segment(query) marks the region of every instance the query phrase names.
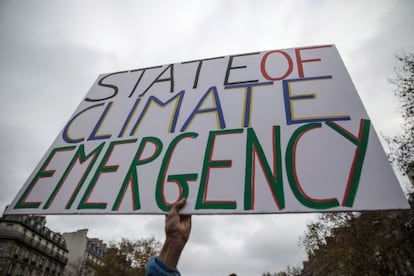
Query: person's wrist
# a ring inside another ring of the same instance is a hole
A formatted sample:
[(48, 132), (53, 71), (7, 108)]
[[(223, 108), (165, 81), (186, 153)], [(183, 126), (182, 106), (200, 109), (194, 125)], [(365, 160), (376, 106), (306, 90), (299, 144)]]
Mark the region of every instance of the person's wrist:
[(176, 267), (182, 251), (183, 250), (186, 243), (187, 242), (179, 239), (177, 239), (167, 238), (163, 246), (159, 256), (159, 260), (168, 266), (172, 267)]

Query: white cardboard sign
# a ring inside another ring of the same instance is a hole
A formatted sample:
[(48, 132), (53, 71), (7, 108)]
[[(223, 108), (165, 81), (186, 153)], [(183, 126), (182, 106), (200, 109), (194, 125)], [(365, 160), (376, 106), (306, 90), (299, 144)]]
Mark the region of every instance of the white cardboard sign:
[(265, 213), (344, 211), (408, 208), (408, 204), (343, 63), (334, 44), (250, 53), (204, 59), (100, 75), (61, 132), (7, 210), (9, 214), (29, 213), (38, 214), (118, 214), (133, 213), (154, 214), (168, 212), (172, 203), (183, 196), (189, 198), (184, 212), (196, 214)]

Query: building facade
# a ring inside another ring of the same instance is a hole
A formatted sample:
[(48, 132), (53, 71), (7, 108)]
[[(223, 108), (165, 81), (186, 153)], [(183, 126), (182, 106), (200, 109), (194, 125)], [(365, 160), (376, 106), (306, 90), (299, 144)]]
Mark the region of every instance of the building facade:
[(67, 248), (69, 250), (68, 259), (68, 263), (64, 271), (64, 275), (71, 275), (90, 276), (95, 275), (97, 265), (98, 266), (103, 265), (103, 259), (106, 246), (101, 240), (87, 237), (88, 229), (82, 229), (75, 232), (63, 233), (63, 236), (66, 242)]
[(46, 218), (42, 216), (22, 215), (3, 215), (0, 220), (0, 275), (25, 276), (62, 275), (65, 266), (67, 262), (68, 251), (64, 240), (61, 234), (52, 231), (46, 227)]

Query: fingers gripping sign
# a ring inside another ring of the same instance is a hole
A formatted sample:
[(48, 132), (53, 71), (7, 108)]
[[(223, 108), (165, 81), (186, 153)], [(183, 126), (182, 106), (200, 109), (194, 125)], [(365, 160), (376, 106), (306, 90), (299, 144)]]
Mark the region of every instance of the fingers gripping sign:
[(170, 267), (175, 269), (185, 245), (189, 238), (191, 230), (191, 215), (184, 215), (178, 214), (186, 204), (186, 198), (183, 198), (178, 201), (172, 205), (170, 212), (166, 215), (165, 224), (165, 230), (166, 238), (163, 246), (159, 256), (159, 260), (164, 264)]
[(185, 206), (186, 202), (186, 198), (182, 198), (173, 205), (169, 213), (167, 214), (165, 224), (165, 231), (167, 239), (171, 239), (177, 242), (182, 243), (186, 243), (189, 237), (191, 229), (191, 215), (180, 215), (179, 213), (181, 209)]

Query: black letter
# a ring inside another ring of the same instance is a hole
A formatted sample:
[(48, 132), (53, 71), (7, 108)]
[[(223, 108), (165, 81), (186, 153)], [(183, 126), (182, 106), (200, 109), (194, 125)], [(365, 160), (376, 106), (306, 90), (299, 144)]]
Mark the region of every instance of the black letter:
[[(150, 67), (138, 69), (131, 70), (130, 72), (133, 72), (142, 71), (142, 72), (137, 81), (129, 96), (130, 98), (134, 94), (135, 90), (140, 82), (146, 70), (149, 69), (159, 68), (163, 66), (153, 66), (155, 67)], [(141, 96), (140, 94), (139, 98)]]
[(225, 80), (224, 81), (224, 85), (238, 84), (245, 83), (258, 82), (258, 80), (252, 80), (236, 82), (229, 82), (229, 77), (231, 68), (232, 69), (238, 69), (247, 68), (247, 66), (238, 66), (232, 67), (233, 58), (236, 57), (240, 56), (244, 56), (260, 54), (260, 52), (254, 52), (256, 53), (251, 53), (235, 55), (230, 56), (226, 72)]
[(98, 85), (101, 86), (111, 88), (113, 89), (113, 94), (105, 98), (100, 99), (96, 99), (86, 98), (85, 101), (94, 102), (106, 100), (112, 98), (116, 96), (118, 92), (118, 88), (116, 85), (110, 84), (104, 84), (103, 81), (108, 77), (114, 75), (129, 72), (127, 71), (121, 71), (119, 72), (111, 73), (103, 77), (99, 80)]
[[(144, 95), (152, 86), (153, 85), (157, 82), (170, 81), (170, 92), (172, 93), (174, 90), (174, 73), (173, 75), (174, 64), (169, 64), (171, 65), (167, 66), (165, 70), (161, 72), (158, 76), (152, 83), (143, 93), (139, 95), (140, 97)], [(159, 78), (168, 70), (170, 69), (170, 77), (168, 78)]]
[(193, 89), (197, 88), (199, 76), (201, 71), (201, 66), (202, 68), (203, 61), (210, 60), (218, 59), (221, 58), (225, 58), (223, 57), (214, 57), (216, 58), (211, 58), (199, 60), (188, 61), (186, 62), (182, 62), (182, 64), (186, 64), (191, 63), (198, 62), (198, 64), (194, 81), (193, 88)]

